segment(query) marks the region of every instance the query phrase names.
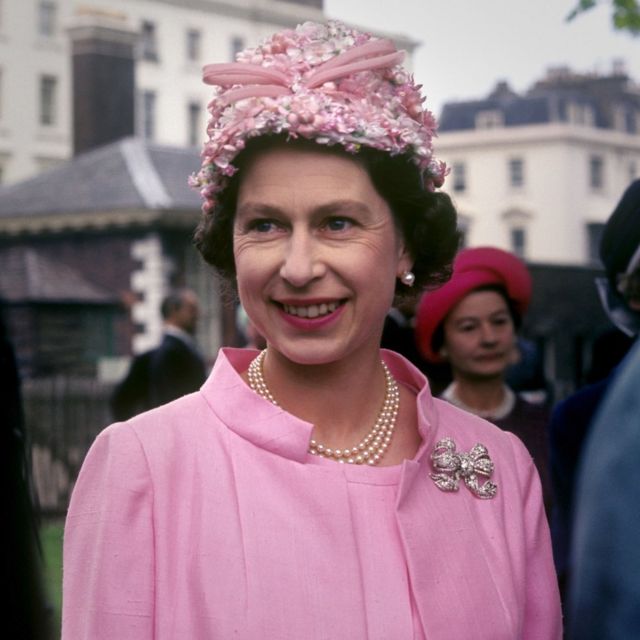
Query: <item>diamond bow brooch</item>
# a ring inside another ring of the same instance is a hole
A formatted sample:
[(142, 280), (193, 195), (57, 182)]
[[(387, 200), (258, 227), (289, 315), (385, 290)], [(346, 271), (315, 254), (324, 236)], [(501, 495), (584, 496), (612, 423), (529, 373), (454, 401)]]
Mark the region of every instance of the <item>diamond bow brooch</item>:
[(437, 442), (431, 456), (432, 466), (436, 473), (429, 474), (438, 488), (444, 491), (458, 491), (461, 478), (470, 491), (477, 497), (483, 499), (489, 499), (495, 496), (497, 489), (497, 485), (489, 480), (480, 485), (479, 476), (489, 478), (493, 472), (494, 466), (493, 462), (490, 458), (486, 447), (479, 443), (473, 446), (468, 453), (457, 452), (455, 442), (450, 438), (445, 438)]

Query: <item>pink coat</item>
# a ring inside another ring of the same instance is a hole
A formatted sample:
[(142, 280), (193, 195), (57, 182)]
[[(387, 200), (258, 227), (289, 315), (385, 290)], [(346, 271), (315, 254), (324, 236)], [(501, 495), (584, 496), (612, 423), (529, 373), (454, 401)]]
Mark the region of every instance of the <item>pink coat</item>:
[[(306, 449), (312, 427), (254, 394), (238, 375), (255, 355), (255, 351), (221, 350), (213, 372), (200, 391), (102, 432), (86, 457), (73, 494), (66, 522), (64, 549), (63, 640), (270, 639), (400, 639), (457, 640), (468, 637), (491, 640), (549, 640), (561, 638), (560, 606), (538, 476), (530, 456), (516, 437), (432, 397), (423, 375), (398, 355), (384, 351), (384, 358), (398, 380), (417, 391), (419, 427), (424, 442), (415, 458), (397, 467), (398, 483), (390, 514), (408, 590), (376, 605), (384, 619), (391, 619), (403, 607), (413, 613), (414, 632), (380, 635), (366, 610), (372, 602), (363, 574), (377, 568), (359, 566), (363, 531), (355, 539), (353, 494), (348, 489), (350, 476), (368, 473), (373, 483), (390, 470), (312, 463)], [(467, 451), (478, 442), (485, 444), (496, 467), (492, 478), (499, 487), (494, 499), (479, 500), (464, 485), (456, 492), (442, 492), (430, 477), (430, 454), (437, 440), (452, 436), (459, 450)], [(367, 553), (371, 566), (387, 547), (373, 540)], [(379, 513), (372, 508), (364, 515), (377, 526)]]

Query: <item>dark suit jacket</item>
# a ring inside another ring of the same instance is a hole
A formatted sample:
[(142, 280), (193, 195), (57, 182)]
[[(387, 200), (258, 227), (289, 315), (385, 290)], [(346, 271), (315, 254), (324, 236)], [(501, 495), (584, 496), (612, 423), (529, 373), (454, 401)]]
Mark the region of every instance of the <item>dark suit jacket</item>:
[(607, 378), (583, 388), (559, 403), (553, 411), (549, 427), (550, 447), (550, 464), (554, 501), (551, 522), (551, 528), (554, 556), (563, 596), (569, 576), (569, 563), (576, 479), (585, 442), (588, 436), (590, 425), (608, 389), (615, 374), (615, 370)]
[(133, 416), (176, 399), (184, 395), (198, 390), (206, 378), (205, 363), (199, 354), (183, 340), (167, 333), (158, 347), (135, 357), (125, 378), (114, 390), (110, 400), (111, 410), (114, 418), (119, 421), (128, 419)]
[(170, 334), (165, 334), (159, 347), (152, 352), (150, 362), (150, 401), (152, 406), (159, 406), (199, 389), (206, 379), (205, 363), (199, 353), (182, 339)]

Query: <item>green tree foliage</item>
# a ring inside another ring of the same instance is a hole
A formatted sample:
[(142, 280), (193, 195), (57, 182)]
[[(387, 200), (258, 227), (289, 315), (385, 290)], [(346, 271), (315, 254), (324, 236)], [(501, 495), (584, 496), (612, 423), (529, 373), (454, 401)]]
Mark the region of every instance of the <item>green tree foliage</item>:
[[(612, 9), (612, 22), (615, 29), (628, 32), (634, 36), (640, 36), (640, 5), (638, 0), (605, 0), (606, 3), (611, 5)], [(592, 9), (598, 5), (603, 4), (602, 0), (579, 0), (578, 4), (574, 8), (567, 17), (567, 21), (571, 21), (581, 14)]]

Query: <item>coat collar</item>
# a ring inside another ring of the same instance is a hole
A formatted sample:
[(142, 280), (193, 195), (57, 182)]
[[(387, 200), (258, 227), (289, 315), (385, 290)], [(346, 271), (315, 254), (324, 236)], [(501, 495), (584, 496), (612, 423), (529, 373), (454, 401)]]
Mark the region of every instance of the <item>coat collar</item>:
[[(210, 376), (203, 386), (202, 391), (212, 411), (237, 435), (272, 453), (300, 462), (305, 462), (313, 425), (294, 416), (259, 396), (249, 388), (240, 375), (258, 354), (256, 350), (248, 349), (222, 348), (219, 353)], [(419, 461), (432, 450), (437, 423), (436, 412), (427, 381), (423, 374), (403, 357), (391, 351), (381, 350), (381, 355), (398, 382), (407, 386), (417, 395), (418, 428), (422, 438), (422, 443), (414, 460)]]

